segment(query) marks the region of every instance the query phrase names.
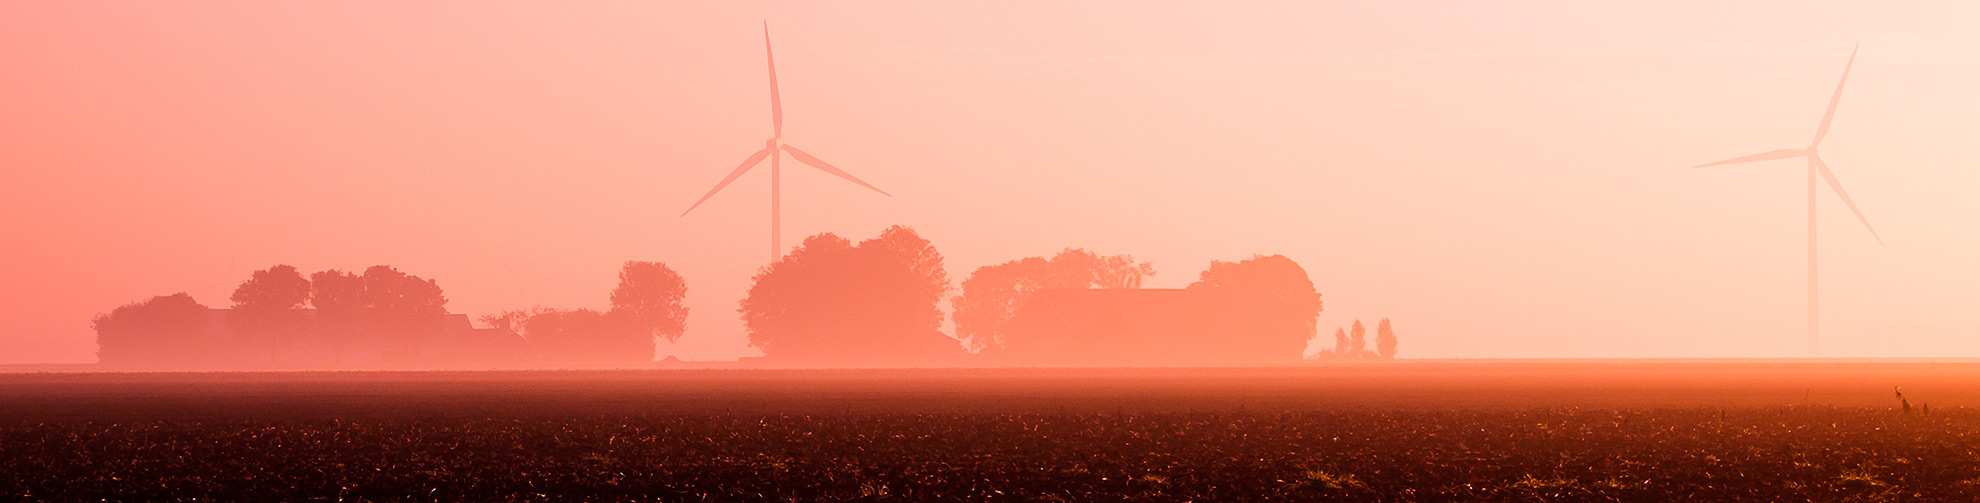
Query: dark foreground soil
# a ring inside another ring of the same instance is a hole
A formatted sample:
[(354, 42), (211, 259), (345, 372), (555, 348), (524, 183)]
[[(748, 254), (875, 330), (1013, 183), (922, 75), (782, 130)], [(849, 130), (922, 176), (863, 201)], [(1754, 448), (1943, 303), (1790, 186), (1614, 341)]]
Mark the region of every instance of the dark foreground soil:
[(1972, 501), (1980, 497), (1980, 416), (1966, 410), (1908, 417), (1883, 409), (1776, 408), (1728, 410), (1462, 412), (953, 414), (784, 416), (738, 415), (601, 417), (254, 420), (80, 421), (17, 423), (0, 426), (0, 493), (15, 498), (65, 501), (136, 500), (616, 501), (745, 500), (1255, 501), (1278, 500), (1399, 501)]
[[(1205, 371), (1135, 374), (1156, 385), (1138, 387), (1111, 380), (1123, 374), (1063, 374), (1022, 386), (1011, 375), (969, 384), (896, 374), (861, 384), (816, 374), (800, 380), (736, 374), (693, 389), (674, 376), (545, 377), (397, 376), (37, 376), (0, 378), (0, 499), (64, 501), (953, 501), (1980, 501), (1980, 409), (1938, 404), (1927, 414), (1898, 410), (1890, 386), (1865, 384), (1860, 403), (1788, 403), (1788, 392), (1757, 393), (1735, 378), (1693, 388), (1615, 380), (1607, 396), (1584, 381), (1525, 380), (1492, 396), (1445, 375), (1454, 395), (1443, 399), (1402, 383), (1427, 377), (1395, 370), (1393, 384), (1420, 404), (1346, 397), (1380, 394), (1381, 380), (1323, 379), (1337, 370), (1272, 371), (1194, 389), (1151, 377), (1160, 374), (1198, 384), (1215, 380)], [(1938, 379), (1827, 368), (1815, 374), (1864, 380), (1906, 376), (1940, 390), (1971, 381), (1938, 368)], [(1575, 398), (1608, 397), (1588, 405), (1548, 404), (1549, 390), (1571, 389)], [(1303, 387), (1264, 378), (1298, 376), (1332, 385)], [(1773, 374), (1774, 389), (1814, 382)], [(1755, 397), (1752, 405), (1720, 405), (1726, 396)], [(1820, 401), (1810, 388), (1794, 399)]]

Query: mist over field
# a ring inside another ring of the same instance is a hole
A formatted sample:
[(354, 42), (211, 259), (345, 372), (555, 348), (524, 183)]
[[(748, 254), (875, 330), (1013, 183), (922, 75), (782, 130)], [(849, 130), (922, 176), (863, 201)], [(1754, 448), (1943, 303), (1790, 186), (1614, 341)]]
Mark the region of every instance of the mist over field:
[(1980, 501), (1980, 206), (1978, 7), (1970, 3), (1680, 2), (1628, 5), (1550, 0), (1508, 3), (1138, 2), (286, 3), (205, 0), (188, 3), (0, 3), (0, 432), (0, 501)]
[[(975, 352), (954, 297), (977, 269), (1076, 249), (1150, 265), (1143, 289), (1187, 288), (1214, 262), (1280, 254), (1302, 266), (1326, 302), (1305, 355), (1333, 349), (1331, 329), (1394, 319), (1406, 358), (1643, 357), (1784, 357), (1808, 355), (1809, 198), (1819, 216), (1821, 357), (1980, 356), (1975, 284), (1975, 159), (1969, 147), (1980, 77), (1966, 4), (1678, 3), (1627, 7), (1543, 1), (1516, 6), (1079, 4), (931, 5), (921, 3), (652, 5), (281, 5), (208, 2), (104, 9), (63, 3), (0, 6), (0, 111), (0, 230), (12, 243), (0, 264), (0, 362), (93, 363), (99, 355), (91, 320), (124, 305), (178, 292), (222, 310), (243, 280), (274, 265), (358, 274), (377, 264), (442, 285), (448, 312), (478, 319), (520, 310), (609, 311), (616, 271), (629, 261), (665, 263), (685, 280), (687, 317), (678, 337), (656, 337), (655, 358), (723, 362), (763, 355), (738, 309), (767, 261), (774, 192), (781, 253), (825, 232), (857, 243), (899, 224), (939, 249), (951, 291), (937, 298), (938, 332)], [(1819, 147), (1851, 205), (1794, 159), (1698, 170), (1690, 166), (1809, 143), (1847, 65), (1851, 73)], [(710, 191), (755, 151), (777, 148), (718, 191)], [(775, 48), (778, 100), (772, 102), (765, 43)]]

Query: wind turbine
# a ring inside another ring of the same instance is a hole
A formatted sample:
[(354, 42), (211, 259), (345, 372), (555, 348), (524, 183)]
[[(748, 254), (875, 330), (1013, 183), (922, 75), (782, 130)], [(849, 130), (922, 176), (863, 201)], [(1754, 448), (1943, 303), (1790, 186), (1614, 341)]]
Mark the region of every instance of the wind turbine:
[(1808, 302), (1808, 341), (1810, 357), (1817, 355), (1819, 327), (1816, 204), (1818, 176), (1830, 186), (1846, 205), (1866, 227), (1879, 244), (1883, 245), (1882, 240), (1840, 184), (1833, 173), (1819, 156), (1817, 148), (1828, 132), (1856, 53), (1854, 48), (1840, 81), (1816, 132), (1814, 140), (1808, 147), (1800, 149), (1782, 149), (1695, 166), (1699, 168), (1749, 162), (1806, 157), (1808, 165), (1809, 195)]
[(752, 154), (700, 199), (682, 213), (683, 217), (765, 159), (770, 158), (771, 202), (770, 220), (771, 258), (773, 263), (782, 257), (782, 249), (780, 243), (780, 202), (781, 152), (787, 153), (800, 162), (890, 197), (888, 193), (791, 145), (784, 143), (782, 139), (782, 112), (774, 62), (766, 20), (764, 26), (766, 49), (766, 56), (769, 61), (769, 74), (771, 114), (773, 133), (766, 141), (764, 148)]

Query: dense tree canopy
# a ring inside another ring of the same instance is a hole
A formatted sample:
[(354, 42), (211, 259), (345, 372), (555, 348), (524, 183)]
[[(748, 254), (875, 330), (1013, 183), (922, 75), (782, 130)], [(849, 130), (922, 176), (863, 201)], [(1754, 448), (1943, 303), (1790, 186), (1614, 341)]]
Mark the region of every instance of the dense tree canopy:
[(510, 365), (528, 358), (526, 342), (516, 336), (475, 330), (463, 319), (450, 323), (444, 293), (435, 281), (412, 276), (385, 265), (367, 268), (362, 275), (336, 270), (320, 271), (306, 279), (293, 266), (279, 265), (255, 272), (231, 294), (232, 309), (214, 310), (200, 305), (184, 294), (158, 297), (123, 307), (96, 318), (101, 362), (134, 363), (163, 368), (308, 368), (360, 366), (457, 365), (499, 362)]
[(1214, 261), (1188, 289), (1213, 292), (1219, 302), (1231, 307), (1225, 312), (1251, 312), (1241, 320), (1232, 320), (1244, 328), (1237, 333), (1225, 334), (1230, 337), (1267, 339), (1259, 341), (1245, 340), (1232, 343), (1258, 343), (1291, 347), (1290, 353), (1297, 359), (1306, 342), (1315, 337), (1317, 317), (1323, 308), (1321, 295), (1315, 288), (1305, 269), (1292, 260), (1281, 255), (1260, 256), (1237, 262)]
[(653, 337), (639, 326), (636, 321), (623, 313), (605, 313), (589, 309), (568, 310), (539, 310), (527, 316), (521, 324), (521, 333), (535, 348), (539, 356), (546, 361), (556, 363), (639, 363), (652, 362), (655, 346)]
[(371, 340), (383, 340), (392, 348), (390, 358), (403, 361), (418, 360), (416, 345), (440, 332), (447, 300), (437, 282), (405, 274), (389, 266), (370, 266), (361, 276), (334, 269), (311, 274), (310, 304), (317, 310), (316, 329), (335, 349), (338, 360), (342, 359), (345, 348)]
[(1300, 313), (1310, 313), (1316, 317), (1323, 309), (1323, 303), (1305, 269), (1292, 260), (1281, 255), (1260, 256), (1237, 262), (1214, 261), (1189, 288), (1214, 288), (1253, 292), (1271, 297)]
[(1082, 249), (1068, 248), (1051, 258), (1031, 257), (978, 268), (962, 282), (962, 293), (953, 299), (958, 337), (966, 341), (973, 350), (1002, 347), (1005, 328), (1022, 304), (1033, 292), (1043, 289), (1138, 288), (1144, 279), (1155, 274), (1152, 264), (1136, 261), (1129, 255), (1101, 256)]
[(367, 268), (362, 277), (365, 326), (370, 334), (383, 338), (387, 345), (385, 357), (388, 362), (402, 363), (415, 362), (425, 359), (422, 347), (432, 345), (432, 339), (442, 331), (447, 300), (436, 281), (406, 274), (388, 266), (379, 265)]
[(655, 336), (676, 340), (684, 331), (687, 308), (682, 305), (687, 289), (682, 277), (662, 262), (629, 261), (622, 266), (617, 287), (610, 294), (611, 309), (604, 312), (591, 309), (556, 309), (541, 307), (525, 310), (513, 310), (479, 318), (485, 326), (513, 331), (528, 341), (542, 360), (557, 364), (618, 365), (652, 362), (656, 347)]
[(254, 272), (249, 279), (237, 287), (231, 297), (234, 309), (250, 311), (283, 311), (301, 308), (309, 299), (311, 292), (311, 283), (301, 275), (295, 267), (284, 265), (277, 265), (268, 269)]
[(319, 272), (311, 275), (309, 297), (310, 303), (323, 317), (361, 319), (378, 328), (398, 328), (417, 323), (445, 314), (446, 297), (436, 281), (406, 274), (388, 266), (371, 266), (361, 276), (333, 269)]
[(363, 292), (361, 297), (364, 307), (372, 312), (373, 316), (385, 323), (405, 323), (445, 314), (446, 298), (436, 281), (406, 274), (388, 266), (379, 265), (368, 268), (362, 276)]
[(365, 309), (364, 282), (360, 276), (339, 270), (332, 269), (312, 274), (310, 278), (311, 288), (309, 302), (324, 317), (354, 317)]
[(277, 346), (292, 344), (305, 336), (309, 321), (302, 307), (309, 301), (312, 285), (296, 268), (286, 265), (276, 265), (267, 269), (253, 272), (250, 277), (236, 288), (231, 297), (233, 308), (226, 319), (238, 338), (236, 344), (272, 354)]
[(207, 361), (217, 341), (211, 339), (211, 311), (185, 293), (177, 293), (123, 306), (94, 319), (93, 327), (97, 333), (99, 361), (106, 364), (127, 365), (197, 365)]
[(751, 345), (761, 349), (767, 358), (802, 364), (861, 365), (902, 365), (935, 364), (962, 354), (958, 342), (938, 332), (943, 316), (937, 304), (950, 288), (940, 253), (927, 241), (905, 227), (896, 226), (883, 231), (880, 236), (856, 244), (830, 233), (812, 236), (779, 261), (758, 272), (741, 306)]
[(539, 306), (529, 309), (506, 310), (496, 314), (484, 315), (477, 318), (478, 322), (490, 328), (506, 330), (521, 334), (529, 318), (539, 315), (558, 312), (554, 309)]
[(436, 281), (405, 274), (389, 266), (371, 266), (361, 276), (334, 269), (311, 274), (309, 299), (312, 306), (318, 310), (320, 317), (362, 323), (373, 329), (401, 329), (421, 326), (445, 314), (446, 298)]
[(625, 317), (650, 336), (663, 337), (670, 342), (677, 340), (684, 332), (688, 309), (682, 305), (687, 289), (684, 279), (664, 263), (654, 262), (628, 261), (620, 270), (618, 286), (611, 293), (611, 313)]

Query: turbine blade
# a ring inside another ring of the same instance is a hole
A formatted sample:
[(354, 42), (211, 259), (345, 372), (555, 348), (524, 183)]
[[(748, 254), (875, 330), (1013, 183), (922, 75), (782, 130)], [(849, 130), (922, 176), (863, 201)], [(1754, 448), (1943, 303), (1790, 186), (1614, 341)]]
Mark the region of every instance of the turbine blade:
[(1843, 188), (1832, 172), (1818, 156), (1810, 156), (1810, 161), (1817, 169), (1821, 176), (1840, 197), (1846, 205), (1859, 219), (1863, 223), (1880, 245), (1884, 244), (1880, 237), (1857, 206)]
[(773, 136), (781, 138), (782, 116), (780, 94), (778, 86), (774, 61), (774, 55), (771, 49), (771, 44), (766, 19), (764, 26), (766, 45), (766, 56), (768, 60), (769, 76), (773, 125)]
[(888, 193), (859, 179), (852, 175), (790, 145), (786, 144), (781, 147), (799, 161), (825, 172), (835, 175), (887, 196), (892, 197)]
[(1850, 70), (1853, 65), (1854, 58), (1860, 48), (1860, 43), (1853, 50), (1840, 80), (1818, 128), (1812, 145), (1818, 145), (1825, 137), (1829, 130), (1847, 79)]
[(1782, 149), (1736, 158), (1694, 166), (1698, 168), (1760, 161), (1793, 158), (1807, 155), (1807, 151), (1800, 149)]
[(738, 178), (769, 155), (773, 153), (773, 149), (767, 147), (756, 152), (744, 161), (725, 178), (683, 213), (683, 217)]

